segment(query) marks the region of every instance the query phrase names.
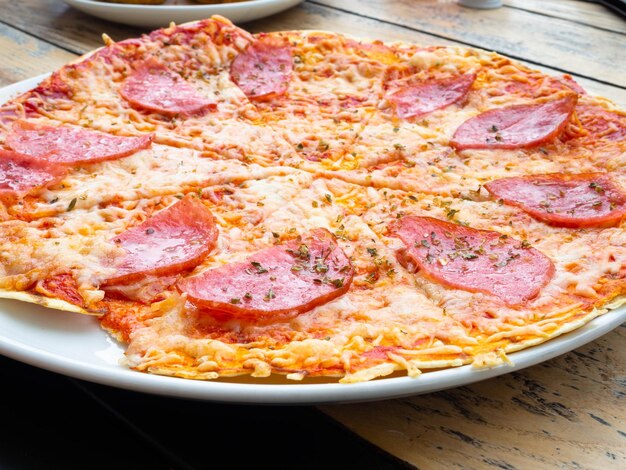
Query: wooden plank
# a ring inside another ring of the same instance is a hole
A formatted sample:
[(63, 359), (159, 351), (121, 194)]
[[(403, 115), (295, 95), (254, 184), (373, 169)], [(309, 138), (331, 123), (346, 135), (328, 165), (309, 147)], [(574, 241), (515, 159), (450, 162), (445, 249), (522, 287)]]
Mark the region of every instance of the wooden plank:
[(358, 3), (339, 0), (313, 0), (314, 4), (320, 4), (372, 18), (374, 18), (471, 45), (497, 51), (510, 56), (582, 76), (592, 77), (596, 80), (626, 88), (626, 76), (615, 62), (617, 57), (622, 57), (624, 52), (624, 39), (622, 35), (589, 27), (561, 19), (542, 16), (529, 11), (506, 8), (487, 10), (464, 8), (453, 2), (441, 2), (434, 0), (424, 0), (418, 3), (408, 0), (396, 0), (384, 3), (379, 0), (362, 0)]
[(137, 37), (147, 31), (99, 19), (85, 14), (61, 1), (19, 0), (0, 0), (0, 21), (15, 28), (76, 53), (81, 54), (102, 46), (102, 33), (106, 33), (115, 40), (121, 40), (132, 37)]
[(306, 2), (300, 6), (283, 13), (242, 25), (246, 29), (252, 32), (291, 30), (306, 30), (310, 29), (317, 30), (334, 31), (364, 39), (378, 39), (388, 41), (405, 41), (409, 40), (415, 43), (428, 44), (440, 44), (453, 45), (459, 43), (455, 41), (438, 38), (426, 33), (416, 32), (353, 14)]
[[(83, 53), (101, 46), (101, 36), (104, 31), (116, 40), (120, 40), (141, 35), (139, 30), (118, 25), (91, 17), (68, 6), (62, 2), (40, 2), (36, 0), (24, 0), (20, 1), (9, 1), (4, 8), (0, 8), (0, 21), (8, 22), (38, 37), (78, 53)], [(333, 31), (338, 31), (367, 39), (379, 39), (388, 41), (399, 40), (427, 44), (460, 44), (455, 41), (443, 39), (430, 34), (417, 32), (405, 27), (399, 27), (326, 7), (312, 4), (307, 2), (297, 7), (276, 15), (241, 26), (254, 32), (293, 29), (323, 29)], [(575, 76), (576, 80), (591, 93), (607, 97), (626, 110), (626, 92), (618, 88)], [(560, 75), (559, 71), (549, 68), (526, 64), (554, 75)]]
[(0, 23), (0, 68), (0, 86), (5, 86), (18, 81), (52, 71), (75, 58), (75, 54), (71, 53)]
[(490, 380), (463, 387), (426, 395), (374, 403), (320, 407), (323, 411), (363, 437), (396, 456), (419, 468), (447, 469), (504, 468), (508, 469), (547, 468), (626, 469), (626, 409), (621, 402), (626, 393), (624, 380), (626, 376), (625, 359), (626, 324), (607, 335), (584, 347), (540, 365)]
[(504, 0), (504, 6), (511, 7), (560, 18), (603, 29), (605, 29), (623, 34), (626, 34), (626, 22), (622, 17), (603, 6), (597, 3), (574, 0), (544, 1), (546, 0)]

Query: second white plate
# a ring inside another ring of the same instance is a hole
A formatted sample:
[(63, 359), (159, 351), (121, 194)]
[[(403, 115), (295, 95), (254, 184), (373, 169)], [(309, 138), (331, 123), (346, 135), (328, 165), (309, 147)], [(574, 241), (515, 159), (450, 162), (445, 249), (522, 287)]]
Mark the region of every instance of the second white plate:
[(230, 3), (183, 5), (172, 4), (156, 5), (124, 4), (90, 0), (63, 0), (68, 4), (83, 12), (102, 19), (133, 26), (153, 29), (168, 26), (172, 21), (178, 24), (208, 18), (213, 15), (222, 15), (237, 24), (269, 16), (281, 12), (302, 2), (304, 0), (254, 0)]

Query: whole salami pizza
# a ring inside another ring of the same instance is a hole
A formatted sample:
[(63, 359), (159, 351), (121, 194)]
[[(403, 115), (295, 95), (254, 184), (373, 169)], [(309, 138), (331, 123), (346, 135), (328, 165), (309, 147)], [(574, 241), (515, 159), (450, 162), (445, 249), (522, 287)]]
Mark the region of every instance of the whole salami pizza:
[(626, 291), (626, 161), (626, 115), (607, 100), (589, 95), (569, 76), (551, 77), (497, 54), (469, 48), (360, 41), (329, 32), (291, 31), (252, 35), (220, 17), (169, 28), (117, 43), (105, 36), (105, 46), (56, 71), (38, 86), (0, 107), (0, 296), (98, 316), (101, 327), (126, 346), (126, 365), (137, 371), (196, 379), (240, 376), (326, 377), (346, 383), (365, 381), (397, 372), (414, 377), (425, 371), (469, 364), (486, 368), (506, 361), (508, 353), (547, 341), (623, 304)]

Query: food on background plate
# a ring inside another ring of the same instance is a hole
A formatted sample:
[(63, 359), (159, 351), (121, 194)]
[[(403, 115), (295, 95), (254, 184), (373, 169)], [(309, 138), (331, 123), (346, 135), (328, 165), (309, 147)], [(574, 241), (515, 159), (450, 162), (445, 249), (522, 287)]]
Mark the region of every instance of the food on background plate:
[(160, 0), (99, 0), (104, 2), (113, 3), (131, 4), (138, 5), (154, 5), (169, 4), (182, 5), (205, 4), (212, 4), (235, 3), (245, 1), (253, 1), (251, 0), (191, 0), (187, 1), (183, 0), (174, 1)]
[(165, 3), (165, 0), (99, 0), (109, 3), (110, 3), (132, 4), (137, 5), (157, 5)]
[(211, 4), (230, 3), (237, 3), (245, 1), (252, 1), (250, 0), (192, 0), (193, 2), (203, 4)]
[(536, 345), (578, 327), (624, 303), (626, 264), (624, 143), (626, 115), (607, 100), (589, 95), (568, 76), (550, 77), (500, 55), (471, 48), (362, 41), (323, 31), (286, 31), (252, 35), (218, 16), (118, 42), (105, 38), (106, 45), (55, 72), (38, 86), (0, 108), (0, 296), (98, 316), (102, 328), (126, 345), (126, 365), (138, 371), (196, 379), (277, 374), (295, 380), (320, 376), (346, 383), (365, 381), (400, 371), (414, 377), (425, 371), (468, 364), (483, 368), (507, 361), (507, 353)]

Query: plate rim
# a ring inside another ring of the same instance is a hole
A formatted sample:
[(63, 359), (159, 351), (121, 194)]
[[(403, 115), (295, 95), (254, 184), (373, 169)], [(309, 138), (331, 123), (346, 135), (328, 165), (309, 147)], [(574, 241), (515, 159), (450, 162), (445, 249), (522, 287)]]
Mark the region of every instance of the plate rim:
[(154, 30), (166, 27), (172, 23), (184, 24), (208, 18), (214, 15), (220, 15), (228, 18), (234, 23), (244, 23), (264, 18), (284, 11), (294, 7), (305, 0), (259, 0), (228, 3), (224, 3), (189, 5), (149, 5), (113, 3), (105, 1), (81, 0), (63, 0), (68, 6), (91, 16), (121, 24), (143, 29)]
[[(415, 378), (407, 376), (377, 379), (365, 382), (347, 384), (335, 383), (311, 384), (256, 384), (186, 379), (139, 372), (120, 365), (116, 366), (95, 365), (66, 356), (62, 356), (7, 337), (0, 331), (0, 354), (39, 368), (71, 377), (117, 388), (156, 395), (205, 401), (236, 404), (307, 405), (336, 404), (377, 401), (425, 394), (474, 383), (529, 367), (546, 361), (589, 343), (618, 327), (626, 321), (626, 304), (598, 316), (576, 329), (531, 347), (507, 354), (512, 364), (503, 364), (491, 368), (477, 369), (470, 364), (434, 371), (428, 371)], [(0, 105), (34, 87), (51, 73), (46, 73), (0, 88)], [(0, 299), (0, 316), (5, 315), (2, 305), (9, 300)], [(110, 338), (109, 334), (98, 326), (103, 337)]]
[(260, 8), (266, 6), (272, 6), (300, 2), (304, 0), (246, 0), (237, 2), (208, 4), (186, 5), (172, 5), (134, 4), (114, 3), (92, 0), (63, 0), (65, 3), (82, 5), (92, 7), (104, 8), (109, 10), (130, 11), (139, 11), (149, 9), (158, 9), (158, 11), (169, 12), (195, 11), (197, 10), (210, 12), (212, 10), (218, 10), (222, 11), (237, 10), (244, 8), (248, 8), (252, 6)]

